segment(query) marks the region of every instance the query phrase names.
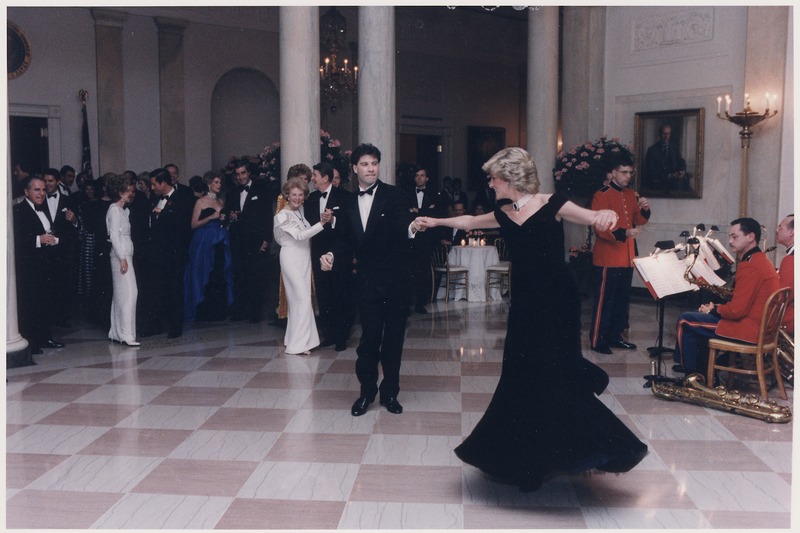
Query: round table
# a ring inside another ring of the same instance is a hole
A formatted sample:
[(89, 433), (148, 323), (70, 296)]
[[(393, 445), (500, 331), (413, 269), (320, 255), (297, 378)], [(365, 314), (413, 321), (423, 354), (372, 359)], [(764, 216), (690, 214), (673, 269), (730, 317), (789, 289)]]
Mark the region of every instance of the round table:
[[(466, 267), (469, 272), (469, 283), (468, 302), (486, 302), (486, 272), (488, 267), (499, 263), (499, 257), (496, 247), (489, 245), (483, 246), (453, 246), (448, 255), (450, 265), (460, 265)], [(489, 294), (489, 300), (502, 300), (501, 290), (492, 287)], [(456, 288), (451, 292), (455, 301), (465, 298), (464, 288)]]

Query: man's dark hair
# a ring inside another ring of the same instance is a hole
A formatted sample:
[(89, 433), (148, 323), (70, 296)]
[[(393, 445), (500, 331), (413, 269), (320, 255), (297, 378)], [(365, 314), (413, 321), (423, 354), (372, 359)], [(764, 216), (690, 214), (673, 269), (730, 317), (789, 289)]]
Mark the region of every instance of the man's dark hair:
[(28, 190), (30, 187), (32, 181), (35, 180), (43, 181), (41, 177), (33, 174), (31, 174), (23, 179), (22, 182), (21, 181), (24, 190)]
[(787, 215), (786, 218), (791, 218), (791, 219), (788, 223), (789, 228), (793, 230), (794, 228), (794, 213)]
[(61, 174), (58, 169), (52, 168), (48, 168), (42, 173), (42, 177), (49, 175), (53, 176), (57, 181), (61, 181)]
[(761, 234), (761, 227), (759, 223), (755, 219), (747, 217), (741, 217), (743, 218), (738, 218), (730, 222), (730, 226), (736, 225), (740, 225), (742, 232), (746, 235), (750, 233), (754, 233), (756, 245), (760, 242)]
[(163, 166), (164, 169), (168, 169), (170, 167), (174, 167), (178, 173), (179, 171), (179, 167), (173, 163), (169, 163)]
[(243, 167), (250, 173), (252, 174), (252, 168), (250, 162), (246, 159), (239, 159), (234, 162), (234, 170)]
[(189, 186), (193, 192), (197, 193), (201, 193), (205, 194), (208, 190), (208, 186), (204, 181), (203, 176), (196, 175), (189, 179)]
[(379, 149), (373, 145), (368, 143), (362, 143), (355, 148), (351, 154), (350, 160), (352, 165), (357, 165), (358, 161), (364, 156), (374, 156), (380, 163), (381, 159), (381, 153)]
[(633, 159), (631, 155), (623, 151), (622, 151), (610, 157), (608, 164), (607, 172), (610, 172), (614, 170), (618, 169), (623, 166), (628, 166), (633, 167), (634, 163)]
[(327, 177), (329, 184), (333, 179), (333, 173), (334, 167), (329, 163), (324, 161), (312, 166), (313, 170), (317, 170), (323, 176)]
[(167, 183), (172, 184), (171, 176), (168, 171), (164, 168), (159, 168), (150, 172), (149, 175), (150, 178), (155, 178), (158, 183)]
[(76, 172), (74, 168), (73, 167), (68, 165), (65, 165), (61, 167), (59, 174), (62, 176), (68, 172), (72, 172), (74, 173)]

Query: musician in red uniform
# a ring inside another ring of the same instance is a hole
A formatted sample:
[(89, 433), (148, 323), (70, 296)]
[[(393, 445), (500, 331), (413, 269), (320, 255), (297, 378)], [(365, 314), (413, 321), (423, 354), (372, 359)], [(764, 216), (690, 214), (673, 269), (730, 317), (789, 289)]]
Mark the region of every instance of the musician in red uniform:
[(786, 254), (782, 260), (779, 267), (778, 272), (781, 288), (788, 287), (792, 289), (789, 299), (789, 303), (787, 307), (782, 325), (789, 334), (793, 335), (794, 329), (794, 246), (793, 238), (794, 224), (794, 215), (790, 214), (780, 223), (776, 230), (776, 243), (786, 246)]
[(595, 294), (590, 335), (591, 350), (605, 354), (612, 354), (610, 347), (636, 349), (635, 345), (622, 339), (622, 332), (628, 327), (630, 291), (633, 273), (633, 260), (635, 256), (635, 239), (641, 231), (639, 227), (647, 223), (651, 215), (649, 201), (627, 187), (633, 175), (633, 162), (628, 154), (620, 154), (611, 164), (611, 178), (607, 185), (596, 192), (592, 200), (592, 210), (610, 209), (617, 213), (619, 219), (615, 229), (599, 232), (593, 248), (594, 280)]
[(735, 286), (731, 301), (723, 304), (706, 303), (700, 306), (698, 312), (684, 312), (679, 316), (677, 324), (676, 345), (673, 370), (677, 372), (692, 373), (706, 368), (708, 338), (724, 338), (751, 343), (757, 343), (763, 309), (767, 300), (780, 286), (778, 276), (771, 262), (758, 246), (761, 236), (761, 228), (758, 222), (751, 218), (739, 218), (730, 223), (728, 245), (737, 258), (737, 266), (735, 274)]

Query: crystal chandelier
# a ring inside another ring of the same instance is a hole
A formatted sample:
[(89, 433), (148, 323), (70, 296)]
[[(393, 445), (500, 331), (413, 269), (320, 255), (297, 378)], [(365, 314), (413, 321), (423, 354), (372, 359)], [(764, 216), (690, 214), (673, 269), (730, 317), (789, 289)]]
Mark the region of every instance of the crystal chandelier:
[(358, 66), (351, 66), (345, 57), (340, 65), (337, 61), (340, 52), (346, 48), (346, 20), (334, 6), (320, 19), (320, 42), (327, 54), (320, 69), (320, 96), (322, 105), (335, 112), (342, 101), (353, 97), (357, 94)]

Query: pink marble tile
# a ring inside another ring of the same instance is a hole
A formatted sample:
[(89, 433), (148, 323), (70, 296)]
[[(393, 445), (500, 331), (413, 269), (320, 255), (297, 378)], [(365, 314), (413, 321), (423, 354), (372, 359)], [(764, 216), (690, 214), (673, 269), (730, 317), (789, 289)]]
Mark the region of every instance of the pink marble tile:
[(172, 386), (151, 401), (150, 404), (157, 405), (209, 406), (221, 406), (239, 390), (235, 388), (207, 387), (192, 387)]
[(304, 409), (324, 409), (349, 410), (359, 395), (359, 390), (313, 390), (308, 398), (301, 408)]
[(25, 490), (11, 497), (6, 504), (6, 519), (5, 526), (10, 529), (88, 529), (109, 509), (124, 495), (122, 494)]
[(112, 428), (83, 449), (79, 453), (85, 455), (104, 455), (165, 457), (191, 435), (193, 431), (187, 430), (156, 429), (121, 428)]
[(670, 440), (652, 440), (647, 443), (658, 455), (670, 470), (717, 470), (758, 471), (773, 471), (762, 461), (746, 446), (738, 441), (710, 441), (694, 440), (690, 441)]
[(582, 507), (622, 507), (627, 508), (696, 509), (695, 505), (680, 482), (669, 472), (634, 470), (623, 474), (614, 474), (593, 472), (588, 476), (569, 476), (576, 495)]
[(657, 397), (648, 389), (642, 389), (646, 391), (646, 395), (622, 394), (616, 394), (615, 398), (628, 414), (635, 415), (643, 414), (652, 415), (679, 415), (683, 414), (692, 415), (703, 415), (707, 413), (700, 406), (690, 403), (679, 401), (672, 401)]
[(229, 461), (174, 459), (165, 459), (131, 491), (136, 493), (173, 494), (235, 497), (238, 492), (256, 468), (259, 463), (244, 461)]
[(457, 376), (441, 376), (419, 375), (401, 375), (400, 386), (401, 384), (401, 391), (425, 391), (448, 392), (459, 392), (461, 388), (461, 379)]
[(6, 453), (6, 488), (21, 489), (25, 487), (45, 473), (69, 457), (68, 455), (37, 454), (15, 453)]
[(295, 410), (279, 409), (233, 408), (227, 408), (223, 407), (218, 410), (204, 423), (200, 429), (223, 430), (264, 431), (278, 432), (283, 431), (288, 423), (295, 414)]
[(44, 371), (25, 374), (11, 375), (7, 377), (9, 383), (36, 383), (55, 375), (61, 372), (61, 370), (52, 370), (48, 371)]
[(786, 424), (771, 424), (758, 419), (743, 416), (719, 413), (721, 414), (715, 416), (716, 420), (735, 436), (738, 440), (749, 441), (790, 442), (792, 441), (794, 422)]
[(382, 407), (373, 430), (376, 434), (436, 435), (442, 435), (457, 436), (461, 435), (461, 414), (457, 412), (453, 413), (429, 412), (410, 412), (406, 410), (400, 415), (391, 414)]
[(179, 345), (177, 352), (171, 352), (165, 355), (169, 357), (179, 357), (183, 356), (194, 357), (213, 357), (225, 350), (227, 350), (226, 346), (215, 348), (198, 348), (187, 350), (182, 349)]
[(791, 527), (791, 513), (778, 513), (756, 512), (749, 511), (745, 512), (725, 511), (703, 511), (704, 514), (713, 528), (725, 530), (754, 529), (763, 531), (769, 529), (786, 529)]
[(461, 362), (461, 376), (499, 376), (501, 371), (502, 363), (498, 362)]
[(317, 385), (322, 376), (321, 374), (315, 374), (311, 375), (307, 374), (291, 373), (274, 373), (260, 372), (245, 386), (249, 388), (263, 388), (286, 389), (291, 388), (295, 389), (299, 388), (310, 389)]
[(428, 466), (361, 465), (350, 499), (354, 501), (405, 502), (430, 503), (462, 503), (462, 467)]
[(516, 507), (504, 505), (500, 506), (496, 505), (485, 506), (473, 505), (464, 505), (463, 513), (464, 517), (464, 529), (568, 529), (586, 529), (587, 525), (580, 507), (556, 507), (550, 506), (541, 508), (525, 506)]
[(333, 361), (325, 373), (344, 374), (354, 374), (355, 370), (355, 361), (349, 360), (338, 359)]
[(250, 371), (257, 372), (261, 370), (269, 361), (265, 359), (255, 358), (217, 357), (210, 360), (198, 369), (200, 371)]
[(190, 373), (186, 371), (162, 370), (135, 369), (119, 376), (109, 383), (118, 385), (167, 386), (171, 386), (179, 381)]
[(493, 396), (493, 393), (462, 393), (462, 412), (485, 412)]
[(361, 463), (369, 440), (369, 435), (320, 434), (298, 433), (284, 433), (277, 440), (266, 457), (269, 461), (318, 462), (331, 463)]
[(7, 424), (6, 427), (6, 437), (8, 437), (28, 427), (28, 425), (20, 424)]
[(137, 405), (72, 403), (38, 421), (37, 424), (100, 426), (112, 427), (141, 407)]
[(459, 351), (452, 349), (430, 349), (404, 348), (403, 353), (403, 360), (428, 361), (459, 361)]
[(97, 388), (99, 385), (79, 384), (38, 383), (7, 397), (7, 401), (39, 401), (62, 402), (70, 402), (75, 400)]
[(216, 525), (216, 529), (303, 529), (307, 530), (322, 529), (337, 529), (346, 502), (326, 501), (305, 501), (293, 500), (235, 499), (221, 519)]

